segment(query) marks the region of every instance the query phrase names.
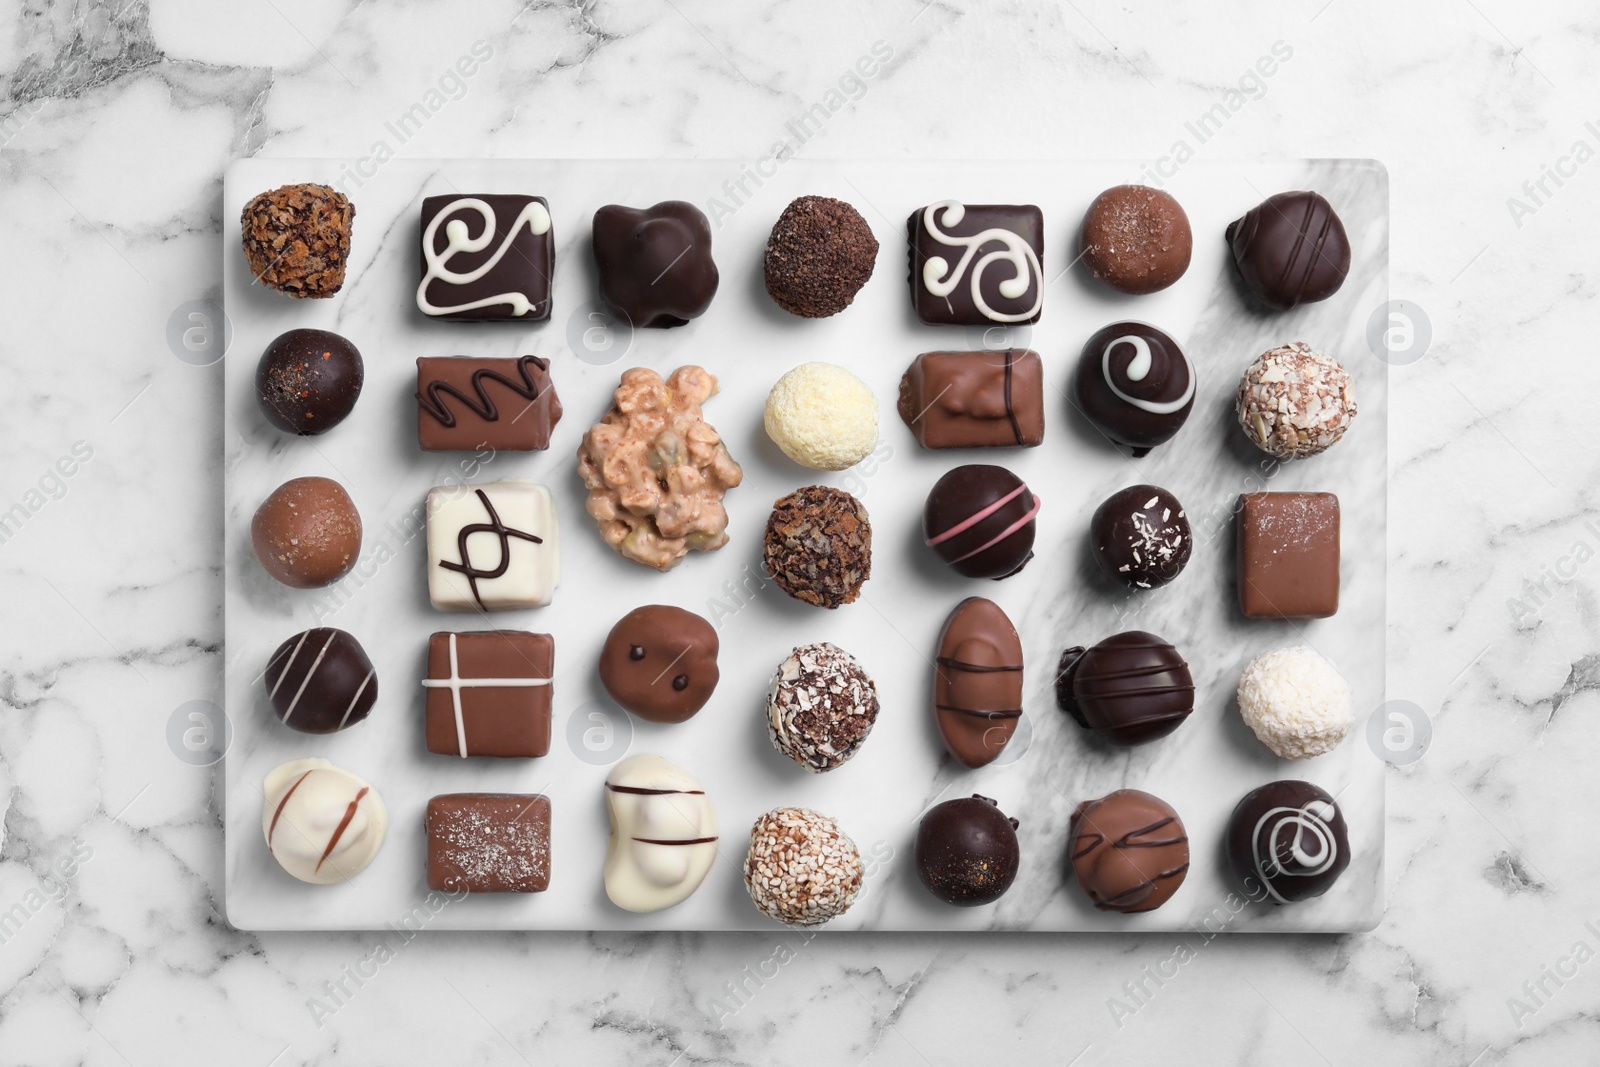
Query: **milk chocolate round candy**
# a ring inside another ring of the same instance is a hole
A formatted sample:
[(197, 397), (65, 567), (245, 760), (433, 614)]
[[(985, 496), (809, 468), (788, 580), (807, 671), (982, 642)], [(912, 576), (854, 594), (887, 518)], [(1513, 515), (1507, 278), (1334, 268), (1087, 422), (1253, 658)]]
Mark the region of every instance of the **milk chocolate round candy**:
[(938, 731), (947, 750), (962, 765), (973, 769), (993, 762), (1012, 739), (1021, 715), (1023, 687), (1023, 652), (1020, 639), (1010, 619), (997, 604), (984, 598), (972, 597), (961, 602), (949, 616), (941, 633), (934, 669), (934, 715)]
[(1332, 886), (1351, 861), (1346, 823), (1333, 797), (1314, 784), (1296, 780), (1284, 780), (1267, 784), (1246, 795), (1237, 805), (1229, 821), (1226, 840), (1229, 863), (1251, 897), (1281, 904), (1306, 900), (1322, 895)]
[(1091, 536), (1096, 560), (1107, 575), (1134, 588), (1149, 589), (1164, 585), (1177, 576), (1189, 560), (1192, 544), (1190, 527), (1182, 506), (1170, 492), (1157, 486), (1142, 484), (1126, 488), (1111, 496), (1100, 505), (1091, 519)]
[(1109, 439), (1130, 449), (1137, 458), (1173, 437), (1184, 424), (1193, 406), (1197, 382), (1194, 366), (1178, 344), (1162, 330), (1140, 322), (1124, 321), (1108, 325), (1091, 336), (1081, 353), (1073, 386), (1078, 408)]
[(315, 588), (333, 584), (350, 571), (358, 560), (362, 541), (362, 522), (353, 501), (339, 483), (323, 477), (301, 477), (284, 483), (260, 505), (251, 523), (252, 546), (263, 567), (275, 579), (294, 588)]
[(1143, 631), (1129, 631), (1106, 639), (1091, 648), (1071, 647), (1062, 654), (1056, 682), (1058, 704), (1080, 724), (1116, 746), (1135, 746), (1162, 738), (1176, 730), (1193, 711), (1194, 683), (1187, 665), (1175, 648), (1157, 636)]
[(1166, 192), (1140, 185), (1122, 185), (1106, 190), (1093, 201), (1084, 218), (1080, 234), (1080, 248), (1084, 263), (1097, 280), (1122, 293), (1141, 295), (1163, 290), (1178, 280), (1189, 267), (1192, 250), (1192, 234), (1188, 218), (1176, 199)]
[(1004, 816), (994, 800), (976, 794), (969, 798), (949, 800), (934, 806), (921, 820), (915, 842), (915, 856), (918, 876), (934, 896), (947, 903), (959, 906), (976, 906), (991, 903), (1003, 895), (1013, 883), (1019, 866), (1019, 848), (1016, 832), (1018, 820)]
[(719, 637), (710, 623), (697, 614), (667, 605), (647, 605), (630, 612), (614, 625), (601, 651), (598, 676), (610, 696), (624, 709), (650, 722), (677, 723), (689, 719), (708, 702), (720, 678), (718, 665)]
[(1041, 503), (1017, 475), (1000, 466), (973, 464), (954, 468), (938, 480), (926, 500), (923, 519), (925, 541), (948, 565), (966, 577), (1000, 579), (1019, 572), (1033, 556), (1036, 517)]
[(300, 633), (282, 643), (272, 656), (262, 677), (269, 699), (283, 724), (306, 733), (321, 734), (334, 733), (365, 719), (376, 701), (378, 689), (374, 666), (355, 636), (336, 628), (317, 628)]
[(255, 380), (258, 403), (268, 422), (281, 431), (305, 436), (321, 434), (340, 424), (353, 410), (364, 384), (364, 364), (357, 348), (345, 338), (329, 331), (302, 328), (288, 331), (272, 341), (260, 357)]
[(596, 211), (593, 222), (593, 245), (602, 299), (614, 313), (636, 326), (654, 328), (680, 327), (707, 310), (718, 288), (719, 274), (711, 254), (711, 229), (704, 213), (684, 201), (665, 201), (643, 210), (608, 204)]
[(1166, 903), (1184, 882), (1191, 858), (1185, 828), (1173, 808), (1160, 798), (1138, 790), (1124, 789), (1079, 806), (1071, 823), (1069, 855), (1078, 882), (1098, 910), (1128, 913), (1151, 911)]
[(1344, 226), (1329, 201), (1312, 191), (1293, 191), (1276, 194), (1228, 226), (1225, 236), (1242, 279), (1251, 292), (1267, 307), (1282, 310), (1328, 298), (1342, 286), (1351, 265), (1351, 249)]

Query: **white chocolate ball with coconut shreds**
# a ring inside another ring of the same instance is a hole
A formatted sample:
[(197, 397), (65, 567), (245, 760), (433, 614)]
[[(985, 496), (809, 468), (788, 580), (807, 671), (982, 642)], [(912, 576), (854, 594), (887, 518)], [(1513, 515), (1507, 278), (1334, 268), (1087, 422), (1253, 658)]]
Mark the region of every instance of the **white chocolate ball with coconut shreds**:
[(302, 882), (325, 885), (345, 881), (360, 873), (375, 859), (385, 839), (388, 819), (386, 808), (380, 796), (365, 780), (322, 759), (306, 758), (282, 764), (268, 774), (263, 783), (264, 804), (262, 826), (269, 851), (286, 872)]
[(1331, 663), (1310, 647), (1294, 645), (1259, 656), (1243, 672), (1236, 692), (1241, 716), (1262, 743), (1282, 759), (1304, 759), (1321, 755), (1335, 749), (1354, 724), (1353, 699), (1348, 685)]
[(811, 362), (788, 371), (772, 388), (765, 406), (764, 423), (767, 434), (790, 459), (803, 466), (821, 470), (843, 470), (866, 458), (876, 445), (879, 430), (877, 401), (869, 387), (851, 372), (834, 364)]

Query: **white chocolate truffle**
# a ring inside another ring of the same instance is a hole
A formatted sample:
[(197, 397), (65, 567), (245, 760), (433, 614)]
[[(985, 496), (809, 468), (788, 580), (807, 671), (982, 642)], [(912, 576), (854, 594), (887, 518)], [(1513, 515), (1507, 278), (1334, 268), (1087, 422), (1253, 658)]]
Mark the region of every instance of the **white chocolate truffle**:
[(559, 583), (559, 531), (554, 497), (546, 486), (522, 480), (508, 480), (488, 484), (441, 486), (430, 490), (426, 504), (429, 597), (434, 607), (442, 611), (487, 611), (537, 607), (549, 604)]
[(350, 879), (370, 865), (384, 842), (388, 821), (386, 808), (379, 794), (365, 780), (322, 759), (305, 759), (284, 763), (265, 776), (262, 828), (270, 852), (283, 868), (296, 879), (313, 884), (333, 884)]
[(1334, 750), (1355, 723), (1351, 690), (1331, 663), (1307, 646), (1294, 646), (1267, 653), (1254, 660), (1245, 670), (1238, 685), (1237, 696), (1241, 716), (1262, 743), (1282, 759), (1306, 759)]
[(611, 830), (603, 877), (607, 895), (619, 907), (632, 912), (653, 912), (674, 906), (694, 893), (706, 876), (717, 854), (718, 829), (715, 813), (700, 784), (691, 775), (663, 757), (637, 754), (619, 763), (606, 778), (606, 797)]
[(876, 398), (867, 385), (844, 367), (813, 361), (790, 370), (772, 388), (765, 406), (764, 423), (767, 434), (789, 458), (805, 467), (823, 470), (845, 470), (871, 453), (878, 439), (878, 414)]

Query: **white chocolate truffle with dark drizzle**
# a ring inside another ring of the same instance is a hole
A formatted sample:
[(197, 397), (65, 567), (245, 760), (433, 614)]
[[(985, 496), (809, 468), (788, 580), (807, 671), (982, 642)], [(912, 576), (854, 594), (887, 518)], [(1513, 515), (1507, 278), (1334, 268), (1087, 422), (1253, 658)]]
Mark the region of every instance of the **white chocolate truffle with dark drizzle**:
[(300, 881), (320, 885), (333, 884), (353, 878), (371, 864), (385, 840), (388, 819), (386, 808), (380, 796), (365, 780), (322, 759), (298, 759), (281, 765), (268, 774), (263, 783), (264, 803), (262, 825), (269, 852), (288, 873)]
[(606, 778), (605, 789), (611, 829), (604, 875), (605, 892), (614, 904), (626, 910), (639, 913), (660, 911), (682, 902), (699, 888), (715, 859), (719, 834), (715, 813), (701, 785), (692, 775), (659, 755), (637, 755), (620, 762)]

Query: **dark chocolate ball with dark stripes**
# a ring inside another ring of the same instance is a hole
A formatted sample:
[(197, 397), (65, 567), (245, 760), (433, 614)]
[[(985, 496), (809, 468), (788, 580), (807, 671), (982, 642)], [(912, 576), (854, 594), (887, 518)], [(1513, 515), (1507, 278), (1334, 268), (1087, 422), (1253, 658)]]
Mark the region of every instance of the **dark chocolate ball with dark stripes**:
[(334, 628), (314, 628), (290, 638), (281, 644), (269, 661), (262, 680), (279, 721), (293, 729), (312, 734), (326, 734), (340, 731), (365, 719), (376, 702), (378, 687), (374, 667), (360, 643), (350, 633)]
[(923, 515), (924, 539), (950, 567), (966, 577), (1000, 579), (1019, 572), (1033, 556), (1036, 519), (1041, 503), (1021, 479), (1004, 467), (971, 463), (951, 470), (938, 480), (927, 498)]
[(1056, 681), (1057, 703), (1082, 726), (1116, 746), (1135, 746), (1162, 738), (1176, 730), (1193, 711), (1194, 683), (1186, 662), (1173, 646), (1152, 633), (1131, 630), (1106, 639), (1089, 648), (1071, 647), (1062, 654)]
[(1250, 292), (1266, 307), (1277, 310), (1289, 310), (1306, 303), (1324, 300), (1338, 291), (1347, 277), (1351, 263), (1351, 248), (1345, 228), (1330, 202), (1314, 191), (1290, 191), (1273, 195), (1227, 227), (1225, 237), (1240, 275)]

